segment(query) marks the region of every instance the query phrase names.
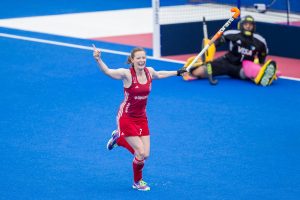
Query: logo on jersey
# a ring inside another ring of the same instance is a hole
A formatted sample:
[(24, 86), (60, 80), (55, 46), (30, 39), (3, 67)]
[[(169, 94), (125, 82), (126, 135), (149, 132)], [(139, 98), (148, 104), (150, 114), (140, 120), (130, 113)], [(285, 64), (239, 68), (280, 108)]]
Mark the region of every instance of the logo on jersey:
[(238, 52), (242, 54), (243, 55), (252, 56), (253, 55), (253, 51), (249, 49), (242, 47), (238, 46)]
[(143, 100), (148, 98), (148, 94), (147, 96), (134, 96), (134, 99), (137, 100)]

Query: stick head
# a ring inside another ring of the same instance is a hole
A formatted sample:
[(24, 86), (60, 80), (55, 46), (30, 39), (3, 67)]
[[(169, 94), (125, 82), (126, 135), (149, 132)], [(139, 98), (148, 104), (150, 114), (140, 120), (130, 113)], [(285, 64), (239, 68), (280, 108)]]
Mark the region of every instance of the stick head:
[(231, 12), (235, 12), (234, 13), (232, 17), (235, 19), (237, 19), (238, 18), (240, 14), (240, 10), (236, 7), (232, 7), (234, 8), (231, 8)]
[(211, 77), (208, 78), (210, 85), (214, 86), (218, 84), (218, 80), (216, 79), (214, 79)]

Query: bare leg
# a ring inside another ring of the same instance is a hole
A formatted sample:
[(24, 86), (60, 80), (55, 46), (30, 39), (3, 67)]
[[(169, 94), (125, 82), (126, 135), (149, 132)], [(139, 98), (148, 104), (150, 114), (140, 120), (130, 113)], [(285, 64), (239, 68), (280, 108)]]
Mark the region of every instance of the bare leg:
[(134, 149), (134, 153), (137, 158), (137, 159), (142, 160), (144, 159), (145, 155), (145, 151), (143, 142), (141, 138), (142, 137), (134, 136), (128, 136), (130, 137), (125, 137), (126, 140), (130, 146)]
[(191, 74), (196, 77), (201, 78), (207, 78), (206, 66), (202, 65), (203, 66), (200, 66), (192, 70), (191, 69)]
[(141, 139), (143, 143), (144, 147), (144, 159), (147, 159), (149, 157), (150, 153), (150, 136), (142, 136)]

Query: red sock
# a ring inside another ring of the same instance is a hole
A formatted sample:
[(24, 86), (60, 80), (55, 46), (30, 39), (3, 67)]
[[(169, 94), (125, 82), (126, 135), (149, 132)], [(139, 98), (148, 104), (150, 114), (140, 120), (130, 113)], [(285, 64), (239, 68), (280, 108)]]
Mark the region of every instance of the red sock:
[(120, 136), (117, 140), (117, 142), (118, 146), (122, 146), (131, 152), (131, 154), (134, 154), (134, 150), (128, 143), (125, 139), (124, 136)]
[(134, 156), (133, 163), (133, 168), (134, 178), (134, 182), (137, 182), (141, 180), (142, 178), (142, 170), (144, 166), (144, 158), (143, 160), (139, 160), (135, 157)]

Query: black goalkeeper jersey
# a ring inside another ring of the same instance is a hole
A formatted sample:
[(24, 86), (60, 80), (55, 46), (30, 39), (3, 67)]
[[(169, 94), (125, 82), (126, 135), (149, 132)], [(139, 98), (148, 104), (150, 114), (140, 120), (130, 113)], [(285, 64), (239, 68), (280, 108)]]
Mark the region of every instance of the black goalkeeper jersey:
[(215, 42), (217, 46), (221, 44), (222, 43), (228, 42), (229, 44), (229, 50), (225, 55), (225, 56), (231, 63), (235, 64), (239, 64), (244, 60), (248, 60), (253, 61), (256, 57), (259, 59), (259, 63), (262, 64), (265, 62), (266, 57), (268, 53), (268, 49), (267, 44), (265, 40), (262, 36), (258, 34), (254, 34), (251, 36), (246, 36), (239, 30), (227, 30), (229, 31), (225, 31), (220, 39)]

